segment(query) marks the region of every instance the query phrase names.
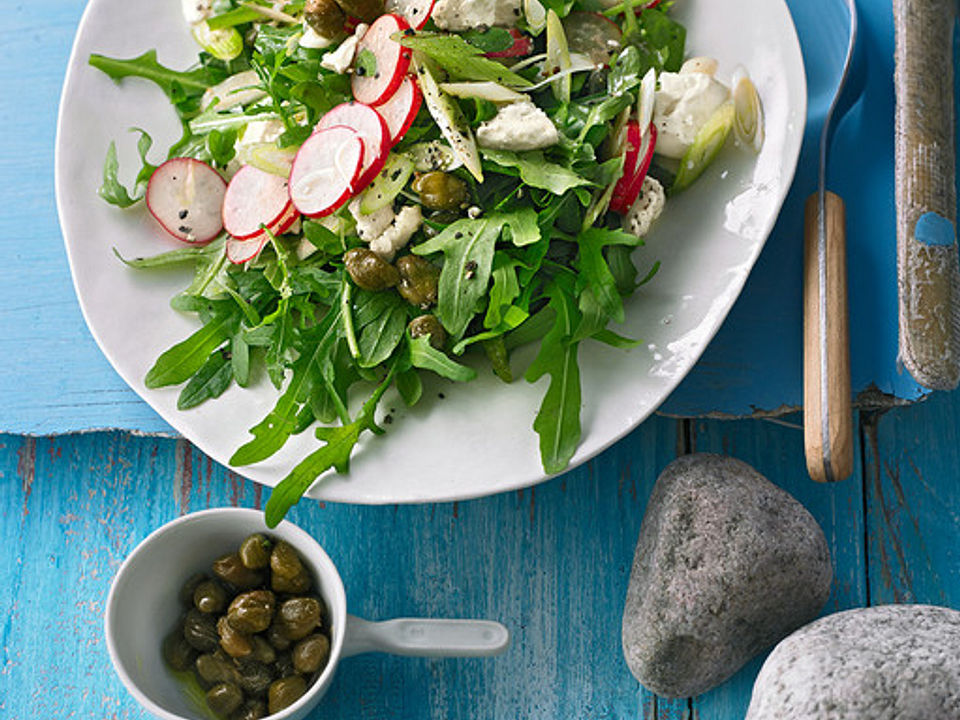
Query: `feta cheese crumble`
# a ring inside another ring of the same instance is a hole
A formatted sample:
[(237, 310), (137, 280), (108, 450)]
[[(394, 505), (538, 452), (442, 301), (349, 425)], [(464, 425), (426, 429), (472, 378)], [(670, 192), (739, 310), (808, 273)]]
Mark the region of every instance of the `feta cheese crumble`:
[(356, 197), (348, 207), (351, 214), (355, 219), (357, 235), (369, 245), (370, 249), (388, 261), (392, 260), (396, 252), (404, 247), (422, 223), (422, 214), (420, 206), (405, 206), (396, 214), (389, 205), (368, 214), (363, 214), (360, 209), (360, 200)]
[(437, 0), (431, 16), (439, 29), (451, 31), (464, 31), (482, 26), (514, 27), (521, 16), (520, 0)]
[(644, 178), (639, 196), (622, 220), (623, 228), (627, 231), (639, 237), (643, 237), (647, 235), (653, 223), (661, 214), (665, 205), (665, 191), (661, 184), (654, 177), (648, 176)]
[(360, 23), (357, 26), (353, 35), (344, 40), (336, 50), (326, 53), (322, 58), (320, 63), (322, 67), (337, 74), (342, 74), (346, 72), (352, 64), (360, 38), (365, 34), (368, 28), (366, 24)]
[(501, 107), (496, 116), (490, 120), (482, 123), (477, 130), (477, 140), (479, 145), (493, 149), (520, 151), (540, 149), (556, 144), (559, 140), (559, 133), (547, 115), (528, 98)]
[(707, 73), (695, 71), (677, 73), (664, 72), (659, 75), (660, 87), (656, 92), (654, 106), (653, 121), (658, 131), (656, 153), (667, 157), (680, 159), (693, 142), (697, 133), (719, 106), (730, 98), (730, 90)]

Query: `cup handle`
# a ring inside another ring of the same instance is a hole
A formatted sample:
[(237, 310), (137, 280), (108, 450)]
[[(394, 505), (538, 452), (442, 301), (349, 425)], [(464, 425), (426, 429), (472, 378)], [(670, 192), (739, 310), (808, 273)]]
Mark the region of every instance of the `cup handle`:
[(344, 657), (371, 652), (382, 652), (397, 655), (427, 657), (481, 657), (497, 655), (506, 650), (510, 641), (509, 630), (499, 622), (483, 620), (403, 618), (374, 623), (352, 615), (347, 615), (344, 644), (342, 653)]

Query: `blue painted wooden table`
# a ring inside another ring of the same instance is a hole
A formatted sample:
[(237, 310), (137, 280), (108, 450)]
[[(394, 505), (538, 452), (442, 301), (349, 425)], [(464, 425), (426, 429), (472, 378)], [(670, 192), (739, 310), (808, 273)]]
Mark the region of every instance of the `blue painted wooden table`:
[[(731, 421), (654, 417), (587, 465), (530, 490), (460, 503), (393, 507), (302, 504), (290, 516), (317, 537), (341, 568), (352, 610), (371, 619), (400, 615), (469, 616), (498, 618), (514, 632), (508, 653), (493, 660), (432, 660), (366, 656), (347, 660), (315, 718), (595, 718), (735, 720), (743, 716), (760, 658), (712, 693), (690, 700), (658, 700), (636, 684), (621, 657), (619, 628), (630, 563), (647, 496), (658, 473), (675, 455), (695, 450), (729, 453), (750, 463), (801, 500), (825, 528), (835, 562), (835, 581), (826, 612), (871, 603), (921, 601), (960, 607), (960, 396), (951, 393), (890, 411), (860, 410), (855, 477), (835, 486), (814, 486), (805, 475), (799, 415)], [(0, 265), (0, 408), (0, 558), (0, 719), (145, 717), (111, 670), (102, 635), (102, 613), (110, 579), (124, 556), (152, 529), (183, 512), (220, 505), (262, 506), (262, 489), (215, 464), (182, 439), (156, 435), (170, 430), (125, 387), (96, 349), (79, 316), (60, 243), (52, 187), (52, 152), (58, 92), (83, 0), (23, 4), (3, 0), (4, 20), (0, 33), (0, 239), (6, 261)], [(678, 414), (735, 413), (798, 404), (799, 300), (777, 273), (799, 277), (796, 254), (782, 228), (762, 257), (743, 297), (701, 364), (665, 407)], [(885, 247), (878, 262), (853, 263), (855, 314), (882, 310), (873, 345), (855, 345), (858, 391), (873, 383), (892, 395), (917, 398), (921, 391), (895, 372), (889, 288), (867, 300), (865, 273), (889, 273), (893, 249), (890, 143), (881, 139), (893, 98), (888, 75), (892, 37), (888, 2), (862, 0), (875, 71), (866, 105), (877, 114), (881, 149), (871, 155), (869, 189), (852, 197), (852, 211), (872, 215), (870, 234)], [(796, 342), (778, 337), (775, 351), (747, 354), (741, 345), (761, 347), (774, 325), (796, 327)], [(863, 131), (863, 108), (844, 132)], [(851, 257), (865, 251), (866, 234), (852, 243)], [(752, 382), (759, 366), (768, 382)], [(771, 300), (775, 286), (786, 296)]]

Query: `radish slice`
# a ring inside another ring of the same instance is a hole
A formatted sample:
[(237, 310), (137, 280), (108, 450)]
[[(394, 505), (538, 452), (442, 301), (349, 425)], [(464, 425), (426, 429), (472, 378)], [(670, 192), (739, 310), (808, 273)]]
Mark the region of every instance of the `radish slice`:
[(421, 106), (423, 98), (421, 91), (412, 77), (408, 76), (402, 80), (398, 89), (387, 101), (376, 108), (386, 123), (389, 131), (391, 145), (399, 142), (410, 128)]
[(643, 183), (649, 169), (657, 140), (657, 129), (651, 122), (646, 133), (640, 133), (637, 122), (631, 121), (628, 127), (628, 148), (623, 175), (616, 185), (610, 205), (611, 209), (622, 214), (626, 213), (636, 200), (641, 191)]
[[(258, 255), (269, 239), (267, 233), (262, 229), (251, 237), (243, 239), (228, 236), (226, 243), (226, 256), (232, 263), (239, 264), (249, 261)], [(294, 204), (290, 201), (287, 208), (281, 216), (268, 228), (274, 236), (279, 236), (288, 231), (294, 224), (300, 216)]]
[(222, 229), (221, 209), (227, 184), (220, 174), (207, 164), (196, 159), (178, 157), (166, 161), (155, 170), (149, 181), (145, 197), (148, 210), (167, 232), (178, 239), (191, 243), (204, 243), (213, 239)]
[(525, 35), (519, 30), (511, 27), (508, 31), (513, 39), (513, 44), (505, 50), (485, 53), (486, 57), (493, 58), (510, 58), (523, 57), (529, 55), (533, 49), (533, 42), (531, 38)]
[(432, 13), (435, 4), (435, 0), (387, 0), (385, 6), (386, 12), (400, 14), (409, 24), (414, 30), (421, 30), (429, 19)]
[(230, 235), (239, 240), (250, 238), (261, 232), (261, 225), (269, 227), (285, 215), (292, 204), (289, 195), (287, 178), (269, 173), (247, 164), (237, 172), (229, 183), (224, 197), (222, 210), (223, 226)]
[(349, 127), (335, 126), (316, 132), (303, 143), (293, 163), (289, 183), (291, 199), (299, 212), (310, 217), (320, 217), (331, 213), (340, 207), (356, 192), (355, 183), (360, 175), (364, 153), (364, 143), (359, 134)]
[(372, 105), (377, 105), (388, 100), (398, 88), (409, 68), (412, 51), (393, 40), (391, 36), (410, 27), (403, 17), (393, 14), (386, 14), (381, 16), (371, 25), (358, 44), (351, 84), (353, 95), (360, 102)]
[(377, 174), (382, 168), (391, 144), (391, 134), (385, 119), (372, 107), (357, 102), (341, 103), (326, 113), (316, 125), (315, 133), (335, 126), (345, 126), (353, 130), (363, 141), (364, 151), (361, 172), (354, 184), (354, 191), (359, 193)]

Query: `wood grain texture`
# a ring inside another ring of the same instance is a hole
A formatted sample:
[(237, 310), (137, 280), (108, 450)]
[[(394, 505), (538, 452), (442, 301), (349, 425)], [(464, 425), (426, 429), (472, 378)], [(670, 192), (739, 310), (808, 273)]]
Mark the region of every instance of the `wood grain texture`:
[[(806, 463), (811, 478), (818, 482), (846, 480), (853, 471), (853, 433), (849, 333), (849, 311), (847, 299), (846, 224), (843, 200), (833, 193), (826, 191), (821, 215), (818, 194), (811, 195), (806, 202), (803, 275), (804, 434)], [(822, 239), (818, 230), (822, 219), (825, 229)]]

